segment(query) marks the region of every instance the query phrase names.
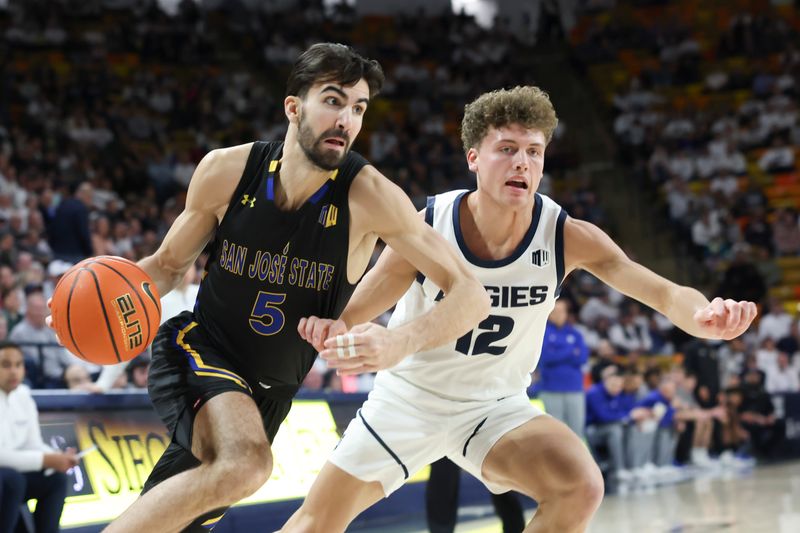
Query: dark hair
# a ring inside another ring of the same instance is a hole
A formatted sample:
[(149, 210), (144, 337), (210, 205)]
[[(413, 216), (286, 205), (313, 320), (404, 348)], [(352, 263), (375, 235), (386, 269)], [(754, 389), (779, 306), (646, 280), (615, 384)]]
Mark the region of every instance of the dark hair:
[(371, 98), (379, 93), (384, 83), (384, 73), (378, 61), (368, 59), (360, 55), (348, 46), (336, 43), (319, 43), (312, 46), (300, 55), (295, 62), (287, 81), (286, 90), (286, 96), (294, 96), (305, 97), (310, 87), (316, 83), (328, 81), (339, 83), (344, 86), (350, 86), (356, 84), (360, 79), (364, 79), (368, 85)]
[(19, 345), (12, 341), (7, 340), (4, 340), (0, 341), (0, 351), (8, 349), (14, 349), (18, 351), (22, 354), (23, 353), (21, 348)]

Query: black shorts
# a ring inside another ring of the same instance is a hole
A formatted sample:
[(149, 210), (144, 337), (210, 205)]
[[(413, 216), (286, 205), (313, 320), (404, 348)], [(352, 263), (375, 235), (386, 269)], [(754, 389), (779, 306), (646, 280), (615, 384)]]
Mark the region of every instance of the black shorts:
[(280, 425), (288, 414), (296, 388), (286, 389), (272, 387), (268, 392), (258, 387), (254, 390), (251, 385), (215, 347), (206, 337), (201, 327), (194, 319), (193, 313), (186, 311), (169, 320), (161, 326), (153, 343), (152, 358), (148, 379), (148, 389), (152, 403), (170, 433), (172, 440), (187, 451), (191, 451), (192, 432), (195, 415), (206, 402), (218, 394), (231, 391), (241, 392), (253, 398), (261, 414), (265, 431), (271, 443), (274, 439)]

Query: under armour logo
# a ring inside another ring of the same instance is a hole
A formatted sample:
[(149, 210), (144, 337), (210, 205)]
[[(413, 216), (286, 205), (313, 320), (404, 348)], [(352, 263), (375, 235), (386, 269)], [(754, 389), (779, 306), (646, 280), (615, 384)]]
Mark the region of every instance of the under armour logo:
[(241, 202), (242, 205), (246, 205), (249, 201), (249, 207), (252, 208), (254, 207), (254, 204), (256, 200), (255, 196), (251, 198), (248, 194), (244, 194), (242, 199)]

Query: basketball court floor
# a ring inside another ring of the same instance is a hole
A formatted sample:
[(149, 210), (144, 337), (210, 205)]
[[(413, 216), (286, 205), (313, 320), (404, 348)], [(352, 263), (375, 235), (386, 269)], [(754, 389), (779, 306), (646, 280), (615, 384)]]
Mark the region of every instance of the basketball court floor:
[[(637, 489), (627, 493), (606, 496), (590, 528), (590, 533), (690, 533), (713, 532), (740, 533), (800, 533), (800, 461), (764, 466), (740, 472), (720, 472), (696, 477), (678, 484)], [(497, 519), (468, 520), (469, 515), (473, 516), (491, 512), (491, 506), (481, 509), (459, 509), (461, 521), (455, 533), (502, 533)], [(427, 533), (423, 523), (403, 527), (363, 531), (371, 533)]]

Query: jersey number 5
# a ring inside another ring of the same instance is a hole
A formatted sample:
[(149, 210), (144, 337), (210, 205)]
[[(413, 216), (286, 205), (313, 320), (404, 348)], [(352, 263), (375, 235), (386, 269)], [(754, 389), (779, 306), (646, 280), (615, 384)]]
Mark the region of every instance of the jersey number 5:
[(286, 294), (264, 292), (260, 291), (257, 296), (249, 321), (250, 327), (257, 333), (261, 335), (268, 336), (275, 334), (281, 331), (285, 322), (285, 318), (284, 314), (278, 306), (284, 302), (286, 298)]
[(498, 356), (503, 354), (506, 350), (507, 346), (498, 346), (493, 344), (506, 338), (512, 331), (514, 326), (514, 322), (513, 318), (507, 316), (493, 315), (489, 315), (486, 319), (479, 323), (477, 330), (482, 332), (477, 334), (474, 344), (472, 346), (472, 337), (476, 330), (472, 330), (457, 340), (455, 348), (458, 351), (466, 355), (481, 355), (485, 354)]

